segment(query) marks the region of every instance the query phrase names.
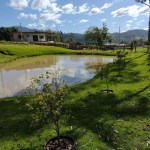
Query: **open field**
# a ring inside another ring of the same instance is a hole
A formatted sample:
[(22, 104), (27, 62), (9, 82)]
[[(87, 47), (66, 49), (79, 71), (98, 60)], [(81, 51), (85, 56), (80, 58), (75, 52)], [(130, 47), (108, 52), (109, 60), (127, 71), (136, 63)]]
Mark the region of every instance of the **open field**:
[[(113, 90), (113, 93), (109, 93), (101, 94), (100, 91), (106, 88), (105, 79), (101, 81), (98, 74), (92, 79), (82, 84), (77, 85), (73, 87), (74, 91), (71, 94), (71, 99), (65, 101), (65, 107), (69, 112), (67, 116), (63, 116), (61, 123), (62, 126), (61, 131), (62, 135), (67, 135), (73, 137), (77, 143), (77, 150), (122, 150), (150, 150), (150, 145), (147, 141), (150, 141), (150, 73), (147, 58), (146, 49), (139, 48), (136, 53), (132, 52), (127, 54), (126, 65), (121, 67), (121, 75), (123, 76), (118, 77), (118, 68), (116, 63), (110, 64), (108, 66), (110, 71), (109, 78), (109, 89)], [(30, 96), (21, 97), (7, 98), (0, 99), (0, 107), (1, 105), (0, 114), (0, 150), (43, 150), (43, 145), (47, 140), (55, 135), (52, 124), (44, 124), (35, 128), (30, 128), (30, 116), (31, 112), (25, 106), (26, 103), (33, 103)], [(36, 46), (22, 46), (6, 45), (0, 45), (0, 49), (7, 51), (7, 53), (12, 54), (12, 56), (0, 56), (0, 59), (5, 60), (0, 62), (1, 63), (9, 60), (9, 57), (19, 58), (29, 56), (58, 53), (65, 54), (74, 54), (76, 51), (60, 48), (57, 49), (52, 47)], [(116, 54), (116, 52), (106, 51), (107, 52), (99, 51), (91, 51), (85, 50), (82, 54), (98, 54), (102, 53), (106, 55)]]
[(93, 54), (98, 55), (115, 55), (115, 54), (109, 51), (86, 50), (72, 50), (64, 48), (51, 46), (47, 46), (31, 45), (27, 45), (7, 44), (0, 44), (0, 50), (6, 51), (8, 55), (4, 55), (0, 54), (0, 63), (10, 62), (11, 61), (22, 58), (26, 57), (30, 57), (42, 55), (62, 54), (76, 54), (80, 52), (82, 52), (82, 54), (89, 55)]

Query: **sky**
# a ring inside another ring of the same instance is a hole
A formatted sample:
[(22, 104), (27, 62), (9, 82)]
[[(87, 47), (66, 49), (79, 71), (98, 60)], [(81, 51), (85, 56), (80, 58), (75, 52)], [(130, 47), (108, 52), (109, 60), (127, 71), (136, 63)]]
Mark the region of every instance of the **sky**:
[(135, 0), (0, 0), (0, 26), (7, 27), (15, 26), (19, 26), (21, 21), (22, 27), (27, 27), (33, 29), (37, 29), (44, 30), (49, 29), (53, 31), (61, 31), (64, 33), (83, 33), (91, 26), (96, 26), (100, 28), (103, 26), (103, 23), (106, 23), (110, 33), (119, 32), (119, 27), (121, 32), (124, 32), (129, 30), (138, 29), (142, 29), (147, 30), (148, 28), (149, 10), (149, 6), (139, 3), (135, 2)]

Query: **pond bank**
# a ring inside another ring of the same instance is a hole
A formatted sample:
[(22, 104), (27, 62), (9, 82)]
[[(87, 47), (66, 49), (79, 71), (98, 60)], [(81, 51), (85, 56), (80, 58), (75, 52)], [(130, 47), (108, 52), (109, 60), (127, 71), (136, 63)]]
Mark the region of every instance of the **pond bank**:
[(111, 51), (93, 50), (72, 50), (64, 48), (51, 46), (47, 46), (31, 45), (18, 45), (10, 44), (6, 45), (4, 44), (0, 44), (0, 50), (1, 50), (7, 53), (9, 55), (6, 55), (0, 54), (0, 64), (16, 60), (17, 59), (28, 57), (31, 57), (43, 55), (49, 55), (60, 54), (65, 55), (69, 54), (72, 55), (77, 54), (78, 56), (80, 52), (80, 55), (102, 55), (109, 56), (113, 56), (117, 55), (115, 53)]
[[(84, 83), (77, 85), (73, 88), (74, 92), (71, 95), (71, 99), (65, 101), (65, 106), (68, 110), (61, 120), (62, 129), (61, 131), (62, 135), (66, 135), (74, 138), (77, 143), (77, 149), (88, 150), (99, 149), (103, 150), (122, 149), (126, 150), (139, 149), (148, 149), (150, 145), (149, 144), (150, 113), (150, 80), (149, 67), (147, 64), (147, 56), (145, 53), (145, 49), (137, 49), (136, 53), (127, 54), (126, 65), (121, 67), (121, 73), (122, 77), (118, 77), (118, 67), (116, 63), (110, 64), (108, 66), (110, 71), (109, 78), (109, 88), (113, 90), (113, 93), (106, 94), (101, 94), (100, 91), (106, 88), (105, 79), (101, 81), (98, 75)], [(0, 139), (1, 146), (0, 150), (9, 149), (7, 150), (14, 149), (18, 150), (23, 149), (32, 149), (43, 150), (43, 145), (46, 140), (54, 136), (53, 127), (51, 123), (47, 124), (45, 123), (35, 128), (30, 128), (30, 116), (33, 112), (28, 110), (25, 106), (26, 103), (33, 103), (30, 97), (17, 97), (11, 98), (0, 99), (0, 132), (1, 130)]]

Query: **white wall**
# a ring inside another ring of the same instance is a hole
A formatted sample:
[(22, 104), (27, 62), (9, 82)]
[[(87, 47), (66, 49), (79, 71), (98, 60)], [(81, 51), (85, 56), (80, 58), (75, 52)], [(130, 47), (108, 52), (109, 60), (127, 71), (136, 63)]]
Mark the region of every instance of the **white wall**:
[[(45, 41), (46, 41), (46, 36), (44, 34), (40, 34), (39, 36), (38, 34), (38, 41), (42, 41), (40, 42)], [(40, 40), (40, 36), (43, 36), (42, 40), (41, 38)]]
[[(40, 42), (46, 41), (46, 35), (42, 33), (40, 34), (41, 33), (36, 33), (32, 32), (34, 33), (22, 33), (22, 38), (23, 36), (22, 40), (27, 42), (33, 42), (33, 35), (37, 35), (38, 36), (38, 40), (39, 42), (42, 41)], [(17, 42), (17, 41), (21, 41), (21, 39), (18, 38), (18, 35), (21, 35), (21, 33), (13, 33), (13, 37), (11, 37), (11, 40)], [(40, 40), (40, 36), (43, 36), (42, 40), (41, 38)]]

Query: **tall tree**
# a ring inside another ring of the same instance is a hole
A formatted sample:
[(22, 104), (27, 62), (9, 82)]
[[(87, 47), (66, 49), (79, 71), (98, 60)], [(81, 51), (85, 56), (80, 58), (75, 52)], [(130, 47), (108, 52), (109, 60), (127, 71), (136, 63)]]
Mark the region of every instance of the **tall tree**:
[(54, 31), (50, 30), (52, 29), (48, 29), (44, 31), (50, 33), (53, 35), (49, 38), (52, 40), (56, 42), (60, 42), (60, 37), (58, 32)]
[(75, 42), (75, 35), (72, 33), (70, 33), (68, 39), (68, 43)]
[(101, 28), (95, 27), (97, 26), (92, 26), (87, 29), (84, 34), (84, 37), (85, 41), (90, 42), (96, 43), (98, 46), (102, 46), (103, 44), (103, 42), (106, 38), (107, 40), (108, 29), (106, 25), (107, 24), (103, 24), (103, 27)]
[(57, 32), (53, 32), (54, 41), (56, 42), (60, 42), (60, 37), (58, 33)]
[(52, 30), (51, 29), (48, 29), (44, 31), (47, 32), (52, 33)]
[(10, 36), (11, 32), (16, 32), (19, 30), (15, 27), (0, 27), (0, 40), (5, 40), (9, 41), (10, 40)]
[(64, 35), (62, 31), (59, 32), (60, 38), (60, 42), (63, 42), (64, 40)]
[(111, 46), (112, 40), (112, 39), (109, 39), (109, 43)]

